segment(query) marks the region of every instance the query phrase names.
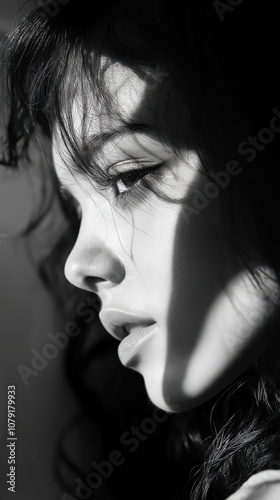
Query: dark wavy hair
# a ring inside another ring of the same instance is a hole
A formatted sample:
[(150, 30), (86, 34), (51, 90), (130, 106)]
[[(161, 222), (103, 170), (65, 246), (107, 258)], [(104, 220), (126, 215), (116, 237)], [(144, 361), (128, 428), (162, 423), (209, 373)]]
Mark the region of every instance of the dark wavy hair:
[[(72, 123), (71, 104), (78, 91), (82, 98), (84, 131), (93, 96), (122, 126), (134, 132), (134, 120), (124, 122), (106, 90), (100, 56), (107, 55), (109, 64), (115, 61), (123, 62), (149, 83), (149, 90), (157, 95), (168, 85), (170, 90), (164, 113), (168, 118), (166, 128), (158, 128), (163, 143), (170, 143), (177, 154), (182, 144), (197, 151), (206, 175), (224, 168), (227, 161), (236, 159), (243, 165), (243, 172), (221, 195), (221, 210), (229, 229), (228, 233), (236, 255), (258, 281), (254, 271), (256, 264), (265, 264), (271, 267), (280, 283), (280, 236), (277, 231), (280, 210), (277, 179), (279, 144), (277, 137), (250, 162), (240, 155), (238, 147), (249, 135), (256, 135), (270, 121), (272, 110), (278, 106), (279, 80), (276, 67), (277, 28), (273, 24), (273, 5), (265, 11), (252, 2), (247, 2), (219, 16), (216, 2), (191, 0), (184, 2), (163, 0), (117, 1), (70, 0), (52, 10), (50, 1), (48, 10), (37, 6), (8, 37), (5, 63), (10, 110), (2, 164), (16, 167), (28, 147), (29, 141), (38, 127), (51, 139), (54, 124), (58, 123), (64, 145), (70, 157), (73, 171), (80, 171), (94, 178), (101, 186), (106, 187), (107, 178), (89, 153), (84, 133), (78, 140)], [(263, 469), (280, 469), (280, 368), (276, 349), (264, 353), (257, 366), (251, 366), (215, 397), (191, 411), (169, 416), (169, 420), (148, 449), (150, 453), (142, 454), (129, 470), (133, 478), (133, 466), (146, 464), (145, 475), (157, 483), (153, 494), (161, 494), (165, 498), (181, 497), (184, 489), (187, 498), (194, 500), (222, 500), (234, 492), (253, 474)], [(78, 339), (69, 351), (67, 369), (71, 383), (82, 405), (94, 421), (101, 415), (97, 423), (106, 427), (106, 450), (110, 447), (124, 428), (119, 422), (127, 415), (143, 415), (144, 394), (141, 390), (137, 376), (129, 372), (138, 391), (139, 403), (131, 407), (123, 403), (120, 412), (109, 411), (101, 397), (95, 399), (96, 405), (87, 405), (91, 392), (86, 370), (93, 360), (106, 355), (108, 346), (106, 341), (85, 354)], [(59, 197), (73, 238), (77, 232), (79, 223), (72, 202)], [(257, 260), (242, 243), (244, 231), (253, 236), (258, 250)], [(259, 36), (260, 24), (270, 27), (270, 40)], [(116, 499), (122, 490), (122, 477), (115, 483)], [(58, 253), (63, 254), (68, 237), (58, 245)], [(267, 327), (273, 329), (278, 333), (278, 318)], [(114, 419), (115, 434), (107, 432)], [(159, 72), (168, 75), (166, 79), (159, 78)], [(133, 496), (141, 498), (140, 488)], [(63, 455), (71, 469), (74, 465)], [(152, 190), (162, 197), (155, 185)], [(98, 150), (98, 137), (93, 146)]]

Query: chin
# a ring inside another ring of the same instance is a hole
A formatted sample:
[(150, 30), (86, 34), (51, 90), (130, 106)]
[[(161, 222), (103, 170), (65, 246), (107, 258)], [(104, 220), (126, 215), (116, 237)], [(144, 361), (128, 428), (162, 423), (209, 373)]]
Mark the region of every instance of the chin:
[(168, 413), (181, 413), (195, 408), (206, 401), (208, 398), (206, 394), (189, 396), (184, 393), (182, 386), (182, 381), (178, 380), (176, 382), (173, 380), (169, 387), (167, 381), (163, 382), (163, 377), (157, 376), (155, 370), (136, 370), (143, 376), (146, 390), (149, 398), (154, 405)]
[(149, 398), (154, 405), (168, 413), (181, 413), (185, 411), (189, 410), (198, 405), (194, 402), (188, 401), (184, 398), (180, 399), (175, 399), (171, 396), (167, 395), (163, 395), (162, 392), (154, 390), (150, 392), (148, 388), (146, 383), (146, 388)]
[(154, 371), (152, 374), (148, 372), (143, 370), (141, 373), (139, 369), (139, 371), (144, 379), (145, 386), (147, 393), (148, 397), (155, 406), (164, 411), (170, 413), (177, 413), (185, 410), (186, 401), (184, 399), (183, 395), (175, 398), (167, 393), (165, 394), (163, 390), (163, 377), (156, 377)]

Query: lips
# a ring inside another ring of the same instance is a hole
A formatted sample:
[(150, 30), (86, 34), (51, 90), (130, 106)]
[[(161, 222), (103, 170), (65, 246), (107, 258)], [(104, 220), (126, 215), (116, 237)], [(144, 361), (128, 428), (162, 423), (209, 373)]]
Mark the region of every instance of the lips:
[(156, 322), (151, 318), (145, 318), (141, 315), (136, 315), (120, 309), (115, 309), (111, 309), (101, 310), (100, 315), (99, 313), (100, 320), (106, 330), (115, 338), (120, 341), (124, 339), (127, 335), (145, 328), (154, 324)]
[(141, 326), (132, 328), (129, 335), (123, 339), (120, 343), (118, 347), (118, 355), (123, 365), (133, 367), (135, 368), (141, 358), (141, 351), (143, 353), (147, 349), (147, 345), (146, 340), (154, 335), (158, 330), (158, 325), (155, 323), (151, 324), (151, 325), (143, 327)]

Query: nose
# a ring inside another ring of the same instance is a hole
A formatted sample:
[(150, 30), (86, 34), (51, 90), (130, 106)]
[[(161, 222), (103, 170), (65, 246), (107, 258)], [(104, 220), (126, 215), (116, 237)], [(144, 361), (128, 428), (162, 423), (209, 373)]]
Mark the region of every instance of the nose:
[(82, 289), (99, 294), (103, 289), (112, 287), (121, 283), (125, 276), (125, 267), (120, 257), (102, 242), (96, 240), (89, 245), (83, 245), (83, 241), (79, 241), (79, 236), (65, 264), (64, 272), (67, 280), (75, 286)]

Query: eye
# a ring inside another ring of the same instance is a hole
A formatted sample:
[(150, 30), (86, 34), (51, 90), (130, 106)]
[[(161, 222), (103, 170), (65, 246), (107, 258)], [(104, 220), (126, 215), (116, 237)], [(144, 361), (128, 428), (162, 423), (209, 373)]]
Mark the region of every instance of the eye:
[(126, 188), (132, 189), (131, 188), (147, 175), (152, 171), (155, 170), (155, 166), (151, 167), (148, 167), (140, 169), (135, 169), (125, 172), (119, 174), (118, 176), (118, 180), (116, 180), (116, 186), (119, 194), (123, 193), (124, 192), (128, 190)]
[(125, 201), (127, 201), (137, 193), (138, 188), (147, 187), (152, 178), (160, 177), (163, 165), (165, 164), (165, 162), (149, 165), (138, 162), (137, 161), (137, 165), (144, 165), (140, 168), (135, 168), (121, 172), (116, 173), (116, 175), (110, 177), (110, 184), (115, 187), (117, 192), (116, 197)]

